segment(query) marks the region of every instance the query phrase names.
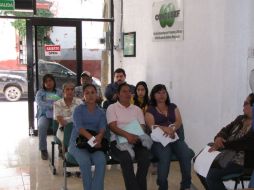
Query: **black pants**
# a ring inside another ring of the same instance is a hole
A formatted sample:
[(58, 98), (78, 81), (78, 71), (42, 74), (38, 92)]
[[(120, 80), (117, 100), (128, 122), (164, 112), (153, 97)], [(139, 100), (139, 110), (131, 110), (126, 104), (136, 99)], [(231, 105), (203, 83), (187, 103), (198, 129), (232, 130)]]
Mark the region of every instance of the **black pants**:
[(150, 154), (149, 150), (141, 145), (142, 144), (135, 145), (133, 149), (135, 153), (135, 159), (137, 162), (137, 170), (136, 175), (134, 172), (133, 161), (128, 151), (121, 151), (115, 146), (115, 142), (111, 144), (112, 157), (120, 162), (121, 167), (125, 184), (126, 190), (147, 190), (147, 182), (146, 178), (148, 171), (148, 170), (150, 163)]
[(238, 173), (242, 173), (244, 169), (244, 167), (234, 163), (229, 163), (227, 167), (225, 168), (221, 168), (217, 166), (214, 166), (214, 163), (209, 170), (208, 174), (206, 178), (198, 174), (197, 174), (201, 182), (205, 188), (207, 190), (226, 190), (226, 188), (223, 183), (223, 177), (228, 175)]

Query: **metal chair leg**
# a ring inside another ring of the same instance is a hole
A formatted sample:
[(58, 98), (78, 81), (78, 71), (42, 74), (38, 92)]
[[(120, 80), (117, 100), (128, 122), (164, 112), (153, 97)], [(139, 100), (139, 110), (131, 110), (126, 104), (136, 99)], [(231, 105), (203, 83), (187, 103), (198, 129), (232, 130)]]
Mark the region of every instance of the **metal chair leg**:
[(64, 188), (63, 186), (62, 190), (68, 190), (67, 187), (67, 171), (66, 167), (67, 168), (65, 159), (63, 163), (64, 175)]

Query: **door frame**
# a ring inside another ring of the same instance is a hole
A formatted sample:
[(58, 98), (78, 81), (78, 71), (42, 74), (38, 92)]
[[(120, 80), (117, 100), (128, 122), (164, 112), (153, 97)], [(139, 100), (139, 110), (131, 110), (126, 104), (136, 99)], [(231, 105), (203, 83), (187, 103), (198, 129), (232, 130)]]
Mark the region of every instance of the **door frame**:
[[(38, 81), (38, 63), (38, 50), (37, 41), (36, 36), (37, 36), (36, 32), (37, 26), (53, 26), (72, 27), (76, 27), (76, 55), (77, 81), (79, 81), (79, 77), (82, 71), (82, 60), (83, 62), (82, 53), (82, 21), (80, 20), (71, 19), (51, 18), (32, 18), (26, 20), (26, 32), (27, 54), (27, 70), (28, 92), (28, 108), (29, 130), (29, 135), (37, 135), (37, 131), (34, 126), (35, 118), (34, 102), (35, 98), (35, 91), (37, 91), (39, 86)], [(35, 68), (36, 73), (34, 73), (34, 66)], [(33, 27), (36, 29), (33, 31)], [(34, 85), (34, 80), (35, 82), (36, 85)], [(34, 48), (33, 46), (34, 43)]]

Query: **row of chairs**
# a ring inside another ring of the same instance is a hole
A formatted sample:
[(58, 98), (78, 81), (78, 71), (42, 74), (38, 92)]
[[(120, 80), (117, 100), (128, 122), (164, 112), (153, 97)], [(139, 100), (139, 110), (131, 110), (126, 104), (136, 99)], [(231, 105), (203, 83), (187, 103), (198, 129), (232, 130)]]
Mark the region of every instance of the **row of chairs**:
[[(78, 164), (73, 156), (67, 151), (64, 155), (63, 168), (64, 179), (64, 183), (63, 190), (67, 190), (67, 185), (68, 169), (66, 168), (74, 167), (78, 167)], [(55, 145), (62, 146), (60, 141), (55, 134), (51, 143), (52, 147), (50, 162), (50, 167), (53, 174), (54, 175), (56, 174), (55, 159)], [(65, 147), (66, 151), (68, 147), (72, 129), (73, 129), (73, 123), (69, 123), (64, 129), (64, 135), (63, 146)], [(119, 161), (111, 155), (110, 150), (107, 155), (107, 165), (112, 165), (119, 164)], [(53, 121), (52, 127), (54, 132), (56, 132), (58, 125), (57, 121)], [(182, 126), (182, 130), (180, 132), (179, 137), (183, 139), (184, 139), (184, 131)], [(177, 157), (174, 155), (173, 154), (171, 161), (178, 161)], [(192, 158), (193, 158), (195, 154), (193, 150), (191, 148), (190, 150), (191, 154)], [(153, 162), (157, 162), (157, 160), (158, 159), (154, 158), (150, 161)], [(108, 130), (106, 135), (107, 139), (109, 137)]]
[[(244, 172), (240, 173), (231, 174), (224, 177), (222, 181), (227, 181), (231, 180), (235, 182), (234, 188), (235, 190), (237, 189), (239, 184), (241, 183), (242, 188), (244, 189), (244, 181), (249, 181), (251, 175), (252, 169), (248, 168)], [(63, 190), (67, 190), (67, 185), (68, 169), (66, 168), (75, 167), (79, 167), (79, 166), (74, 157), (67, 151), (64, 155), (63, 166), (64, 183)], [(57, 174), (56, 173), (55, 160), (55, 145), (57, 145), (62, 146), (60, 141), (55, 134), (51, 143), (52, 147), (52, 149), (50, 161), (50, 165), (53, 175)], [(74, 124), (70, 123), (64, 129), (64, 137), (63, 144), (66, 149), (66, 151), (68, 147), (72, 129), (73, 129), (73, 125)], [(107, 165), (111, 165), (118, 164), (120, 162), (113, 158), (113, 157), (110, 153), (110, 152), (106, 155), (107, 157)], [(184, 136), (184, 132), (183, 127), (180, 128), (182, 129), (180, 132), (179, 137), (183, 139), (185, 138)], [(56, 131), (58, 124), (55, 120), (53, 123), (53, 131)], [(177, 157), (174, 154), (171, 161), (178, 161)], [(190, 149), (191, 154), (192, 158), (195, 156), (194, 150)], [(153, 158), (151, 162), (157, 162), (157, 158)]]

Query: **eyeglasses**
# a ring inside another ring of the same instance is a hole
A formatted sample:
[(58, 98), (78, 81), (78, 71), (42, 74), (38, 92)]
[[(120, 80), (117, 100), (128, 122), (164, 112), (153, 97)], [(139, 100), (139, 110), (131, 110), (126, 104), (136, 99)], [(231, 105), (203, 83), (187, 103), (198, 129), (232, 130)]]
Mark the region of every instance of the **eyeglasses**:
[(244, 101), (243, 107), (244, 106), (250, 105), (250, 102)]

